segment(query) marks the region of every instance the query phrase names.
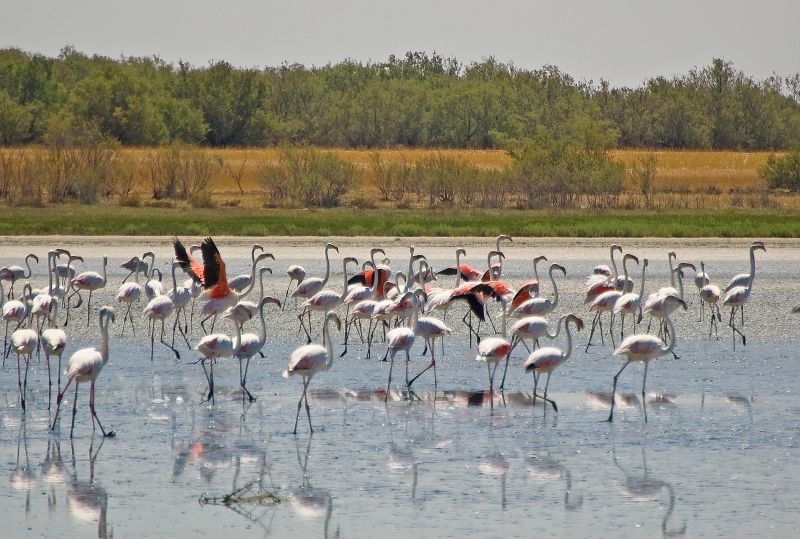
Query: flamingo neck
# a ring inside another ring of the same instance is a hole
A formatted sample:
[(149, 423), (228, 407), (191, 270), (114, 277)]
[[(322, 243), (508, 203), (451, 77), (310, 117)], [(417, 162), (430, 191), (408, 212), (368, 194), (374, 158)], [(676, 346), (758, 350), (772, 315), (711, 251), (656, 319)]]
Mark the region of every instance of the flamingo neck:
[(614, 255), (615, 249), (612, 248), (610, 252), (611, 261), (612, 269), (614, 273), (615, 282), (619, 276), (618, 269), (615, 260)]
[(456, 256), (456, 279), (454, 288), (458, 288), (460, 286), (461, 282), (460, 261), (460, 251), (457, 251)]
[(347, 261), (343, 261), (343, 289), (341, 295), (342, 300), (346, 297), (348, 289), (347, 265)]
[(553, 310), (557, 307), (559, 298), (559, 295), (557, 285), (553, 275), (553, 269), (552, 266), (549, 272), (549, 276), (554, 290), (554, 297), (552, 305), (553, 309)]
[(571, 355), (572, 349), (572, 337), (569, 326), (569, 322), (567, 319), (564, 324), (566, 335), (566, 351), (562, 355), (563, 358), (566, 359)]
[(322, 285), (321, 289), (324, 289), (325, 285), (326, 285), (329, 278), (330, 272), (330, 266), (329, 249), (326, 249), (325, 252), (326, 265), (326, 269), (325, 274), (322, 281)]
[(326, 351), (326, 359), (325, 366), (326, 370), (329, 369), (332, 364), (333, 360), (333, 347), (332, 340), (329, 334), (329, 323), (330, 319), (326, 317), (325, 322), (323, 326), (323, 341)]
[(508, 310), (506, 301), (501, 299), (502, 310), (501, 315), (501, 327), (502, 325), (501, 333), (501, 337), (506, 340), (507, 336), (507, 314)]
[(750, 271), (747, 288), (751, 290), (754, 282), (756, 268), (755, 267), (755, 250), (751, 248), (750, 251)]
[(266, 326), (264, 310), (267, 303), (263, 301), (263, 290), (262, 292), (262, 296), (259, 308), (259, 314), (260, 318), (261, 328), (260, 342), (263, 347), (266, 341)]
[(23, 278), (27, 279), (31, 277), (32, 273), (32, 270), (29, 262), (30, 256), (26, 257), (25, 261), (28, 272), (27, 276), (23, 274)]
[(566, 315), (564, 315), (559, 318), (557, 322), (555, 333), (551, 334), (550, 333), (546, 331), (548, 338), (552, 339), (556, 339), (560, 334), (562, 326), (562, 324), (566, 318)]
[(673, 259), (670, 253), (669, 258), (670, 275), (671, 279), (671, 285), (674, 289), (675, 285), (675, 276), (673, 263)]
[(155, 268), (155, 255), (153, 254), (148, 254), (148, 258), (150, 258), (150, 263), (149, 270), (146, 270), (145, 275), (146, 279), (150, 281), (153, 277), (154, 272)]
[(642, 270), (642, 274), (640, 286), (639, 300), (640, 304), (644, 296), (645, 290), (645, 279), (646, 265), (643, 264)]
[[(408, 276), (405, 281), (404, 292), (409, 292), (412, 287), (414, 279), (413, 280), (414, 271), (413, 273), (414, 251), (412, 247), (410, 254), (408, 269)], [(375, 276), (377, 278), (377, 268)]]
[(231, 319), (236, 331), (236, 336), (233, 343), (233, 349), (234, 353), (240, 349), (241, 343), (241, 328), (238, 322), (232, 319)]
[(628, 282), (628, 277), (629, 275), (627, 265), (628, 259), (624, 257), (623, 262), (623, 279), (622, 286), (620, 289), (624, 292)]
[(104, 317), (101, 317), (100, 322), (101, 340), (100, 351), (102, 363), (104, 365), (108, 362), (109, 358), (109, 352), (108, 329), (108, 318)]
[(538, 285), (539, 281), (538, 268), (537, 268), (539, 260), (537, 259), (535, 260), (534, 261), (533, 265), (534, 279)]
[(679, 267), (678, 269), (678, 273), (677, 280), (679, 292), (679, 296), (683, 301), (684, 297), (684, 293), (683, 280), (681, 276), (681, 272)]
[(107, 259), (105, 256), (103, 260), (102, 273), (102, 284), (104, 287), (107, 283), (107, 272), (106, 274)]
[(54, 289), (53, 284), (53, 272), (55, 269), (55, 254), (48, 254), (48, 293), (52, 294)]
[(171, 269), (173, 288), (173, 300), (177, 300), (177, 284), (175, 270), (175, 265), (173, 264)]
[(370, 287), (370, 297), (374, 297), (376, 296), (379, 284), (379, 277), (380, 275), (376, 263), (375, 265), (373, 261), (372, 268), (373, 266), (373, 281)]

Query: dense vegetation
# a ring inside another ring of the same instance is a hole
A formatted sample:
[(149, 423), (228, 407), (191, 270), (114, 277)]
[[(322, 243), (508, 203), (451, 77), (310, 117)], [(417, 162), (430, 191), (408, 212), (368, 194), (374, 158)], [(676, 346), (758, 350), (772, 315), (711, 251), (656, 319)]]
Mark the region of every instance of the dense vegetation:
[(800, 75), (756, 80), (737, 70), (731, 63), (717, 59), (682, 76), (653, 78), (637, 88), (612, 88), (603, 81), (597, 84), (577, 80), (552, 65), (529, 71), (490, 59), (466, 65), (434, 54), (410, 53), (378, 63), (343, 62), (316, 68), (290, 64), (262, 69), (236, 68), (223, 61), (200, 67), (179, 63), (176, 67), (157, 58), (111, 58), (86, 55), (67, 46), (55, 59), (14, 49), (0, 49), (0, 145), (38, 144), (69, 130), (91, 133), (127, 145), (160, 145), (176, 141), (214, 146), (256, 146), (281, 143), (347, 147), (423, 146), (481, 148), (503, 146), (510, 140), (546, 139), (543, 148), (552, 155), (559, 143), (589, 151), (616, 146), (660, 148), (787, 149), (800, 138)]

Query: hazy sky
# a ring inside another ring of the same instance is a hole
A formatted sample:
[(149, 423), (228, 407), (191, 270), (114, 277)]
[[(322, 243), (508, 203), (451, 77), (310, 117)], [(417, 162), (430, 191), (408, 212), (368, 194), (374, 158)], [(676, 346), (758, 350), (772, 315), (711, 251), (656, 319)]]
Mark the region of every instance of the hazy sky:
[(783, 76), (800, 71), (800, 0), (594, 0), (493, 0), (413, 0), (390, 2), (375, 0), (289, 0), (284, 2), (232, 0), (127, 0), (32, 0), (28, 2), (5, 0), (0, 5), (0, 44), (54, 55), (67, 43), (81, 51), (114, 56), (155, 54), (171, 62), (182, 59), (199, 66), (218, 58), (242, 66), (277, 65), (285, 61), (319, 65), (348, 58), (379, 61), (409, 50), (434, 51), (466, 61), (492, 56), (528, 69), (551, 63), (579, 79), (608, 80), (614, 85), (636, 86), (651, 76), (685, 74), (691, 67), (708, 65), (713, 57), (724, 57), (745, 72), (761, 79), (775, 72)]

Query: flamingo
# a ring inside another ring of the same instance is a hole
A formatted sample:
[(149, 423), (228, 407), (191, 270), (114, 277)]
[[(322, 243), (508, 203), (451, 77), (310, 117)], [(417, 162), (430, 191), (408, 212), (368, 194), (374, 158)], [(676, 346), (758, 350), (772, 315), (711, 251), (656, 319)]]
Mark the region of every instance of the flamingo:
[[(734, 276), (722, 292), (725, 294), (733, 288), (739, 286), (745, 286), (749, 279), (750, 273), (741, 273)], [(753, 248), (758, 246), (765, 248), (764, 241), (752, 241), (750, 248), (749, 248), (751, 264), (751, 273), (754, 267), (754, 261)]]
[(72, 354), (68, 362), (68, 368), (66, 373), (67, 381), (64, 387), (57, 397), (57, 408), (51, 429), (54, 431), (63, 398), (71, 383), (75, 381), (75, 395), (73, 404), (72, 419), (70, 438), (73, 438), (74, 424), (76, 413), (78, 387), (81, 382), (90, 382), (90, 388), (89, 407), (92, 419), (93, 432), (96, 423), (99, 427), (104, 437), (115, 437), (115, 431), (106, 432), (98, 418), (95, 410), (94, 401), (96, 379), (109, 359), (108, 324), (115, 321), (114, 311), (109, 307), (102, 307), (99, 312), (99, 324), (101, 336), (100, 349), (92, 348), (81, 349)]
[(54, 356), (58, 357), (58, 364), (57, 373), (58, 379), (57, 392), (60, 392), (61, 388), (60, 384), (61, 380), (61, 357), (66, 346), (67, 342), (67, 337), (64, 331), (54, 326), (54, 322), (57, 316), (58, 302), (52, 302), (51, 307), (54, 311), (52, 319), (49, 319), (49, 327), (40, 333), (40, 341), (45, 352), (48, 369), (48, 411), (51, 406), (52, 382), (51, 378), (50, 357)]
[[(658, 337), (648, 334), (634, 334), (624, 339), (620, 345), (614, 352), (615, 356), (625, 355), (626, 361), (614, 377), (613, 382), (610, 414), (607, 421), (612, 423), (616, 390), (618, 378), (626, 367), (632, 362), (644, 362), (645, 367), (642, 384), (642, 400), (644, 404), (646, 379), (649, 362), (654, 359), (672, 353), (675, 345), (676, 339), (673, 323), (669, 315), (670, 309), (664, 309), (664, 320), (669, 329), (668, 335), (669, 343), (665, 343)], [(675, 296), (666, 296), (665, 304), (672, 304), (672, 311), (680, 307), (686, 310), (687, 306), (683, 299)], [(644, 412), (645, 423), (647, 421), (646, 406)]]
[[(601, 343), (604, 343), (602, 323), (602, 314), (607, 311), (610, 316), (610, 326), (609, 333), (614, 344), (613, 327), (613, 321), (614, 309), (617, 301), (623, 296), (623, 292), (614, 285), (611, 289), (601, 293), (595, 297), (589, 305), (589, 311), (595, 312), (589, 339), (586, 346), (587, 352), (592, 343), (592, 338), (596, 327), (599, 326), (601, 339)], [(639, 261), (638, 258), (631, 254), (625, 254), (623, 258), (623, 266), (624, 274), (621, 282), (625, 283), (629, 282), (626, 260), (635, 260), (638, 265)]]
[[(120, 268), (125, 269), (129, 271), (128, 275), (123, 279), (122, 284), (124, 285), (130, 277), (134, 275), (135, 272), (142, 273), (145, 275), (149, 275), (149, 266), (147, 262), (143, 260), (144, 254), (142, 259), (135, 256), (120, 265)], [(154, 254), (152, 253), (145, 253), (145, 255)]]
[(566, 269), (562, 266), (558, 264), (552, 264), (549, 269), (549, 277), (553, 286), (554, 296), (552, 300), (548, 298), (535, 297), (527, 300), (520, 304), (510, 315), (515, 318), (521, 318), (527, 316), (544, 316), (554, 311), (558, 304), (559, 296), (557, 285), (553, 275), (554, 271), (560, 271), (566, 277)]
[(298, 288), (305, 278), (306, 274), (306, 270), (302, 266), (296, 265), (290, 265), (286, 271), (290, 279), (287, 288), (283, 305), (285, 307), (289, 292), (292, 282), (297, 281)]
[(287, 369), (283, 371), (283, 377), (287, 378), (294, 375), (300, 376), (303, 381), (303, 391), (297, 407), (296, 419), (293, 434), (297, 434), (297, 428), (301, 406), (304, 400), (311, 434), (313, 430), (310, 414), (310, 408), (307, 398), (307, 389), (312, 378), (316, 373), (329, 370), (333, 360), (333, 340), (329, 334), (329, 323), (334, 322), (339, 330), (341, 330), (341, 323), (338, 316), (332, 312), (328, 312), (323, 323), (323, 345), (315, 344), (307, 344), (296, 349), (290, 356)]
[[(492, 275), (492, 279), (499, 279), (502, 277), (503, 261), (502, 256), (495, 264), (490, 266), (490, 270), (493, 274)], [(501, 250), (501, 241), (507, 241), (513, 243), (513, 238), (508, 235), (502, 234), (497, 236), (495, 243), (495, 250), (499, 253)]]
[[(258, 312), (258, 304), (248, 300), (240, 300), (232, 309), (232, 315), (242, 328), (244, 323), (254, 318)], [(266, 273), (272, 274), (272, 268), (264, 267), (259, 269), (259, 303), (265, 297), (263, 280)]]
[[(334, 310), (340, 305), (347, 294), (348, 285), (347, 272), (347, 265), (350, 263), (358, 264), (358, 261), (352, 257), (345, 257), (342, 262), (343, 268), (343, 287), (341, 293), (328, 289), (321, 290), (305, 301), (302, 305), (302, 311), (298, 317), (302, 324), (307, 336), (307, 344), (311, 342), (310, 327), (310, 316), (312, 311), (318, 311), (326, 314)], [(308, 313), (309, 319), (309, 326), (307, 330), (303, 323), (303, 319), (306, 313)]]
[[(17, 359), (18, 383), (21, 407), (24, 413), (26, 407), (26, 402), (25, 398), (27, 386), (27, 375), (32, 354), (38, 343), (38, 335), (36, 331), (26, 328), (22, 328), (13, 332), (11, 338), (11, 350), (15, 351)], [(20, 358), (21, 354), (25, 359), (25, 368), (24, 381), (21, 373)]]
[(82, 290), (89, 290), (89, 295), (87, 309), (87, 327), (89, 323), (91, 312), (91, 298), (94, 291), (105, 287), (107, 283), (106, 267), (108, 260), (106, 256), (103, 256), (102, 275), (96, 272), (90, 271), (83, 272), (71, 280), (72, 287), (75, 291), (72, 295), (78, 294)]
[[(263, 293), (258, 307), (261, 326), (260, 336), (252, 333), (248, 333), (241, 335), (239, 345), (235, 350), (234, 355), (239, 361), (240, 381), (240, 385), (243, 391), (243, 397), (245, 393), (252, 403), (255, 399), (246, 387), (246, 378), (249, 366), (250, 359), (257, 353), (261, 354), (262, 349), (266, 343), (266, 325), (264, 313), (265, 306), (269, 303), (275, 304), (281, 309), (281, 304), (279, 300), (270, 296), (263, 296)], [(244, 371), (242, 371), (242, 360), (246, 360)], [(233, 310), (239, 308), (238, 304)], [(262, 268), (262, 270), (269, 268)]]
[(388, 332), (387, 337), (387, 354), (390, 355), (390, 367), (385, 397), (383, 401), (387, 402), (390, 391), (393, 367), (395, 356), (399, 351), (403, 351), (406, 357), (405, 366), (405, 374), (406, 386), (409, 387), (408, 368), (410, 361), (409, 352), (415, 341), (415, 337), (414, 327), (416, 323), (420, 307), (424, 304), (424, 291), (422, 297), (418, 297), (415, 292), (410, 291), (402, 295), (405, 299), (411, 301), (412, 307), (412, 311), (408, 325), (395, 328)]
[(736, 286), (726, 291), (723, 300), (723, 307), (731, 307), (731, 314), (729, 322), (732, 332), (734, 348), (736, 340), (735, 338), (737, 333), (741, 336), (743, 345), (746, 345), (746, 337), (736, 326), (735, 314), (737, 309), (741, 309), (742, 315), (742, 327), (744, 324), (744, 306), (749, 300), (755, 278), (755, 251), (760, 250), (766, 252), (765, 246), (761, 243), (754, 243), (750, 248), (750, 273), (747, 281), (744, 286)]
[(39, 260), (35, 254), (31, 253), (25, 257), (25, 265), (27, 269), (27, 276), (25, 270), (26, 269), (19, 266), (10, 266), (0, 271), (0, 280), (9, 281), (11, 282), (11, 286), (8, 292), (7, 298), (10, 299), (13, 295), (13, 291), (15, 282), (20, 279), (28, 279), (32, 276), (32, 271), (29, 260), (32, 259), (38, 264)]
[(625, 293), (616, 300), (613, 310), (614, 314), (620, 315), (621, 322), (620, 339), (624, 338), (624, 325), (625, 316), (629, 314), (632, 316), (632, 328), (635, 333), (636, 324), (642, 320), (642, 303), (644, 296), (645, 275), (648, 264), (648, 259), (644, 258), (642, 262), (642, 273), (640, 285), (640, 291), (638, 295), (632, 292)]
[[(331, 243), (327, 243), (324, 248), (324, 252), (326, 263), (326, 270), (323, 278), (314, 277), (305, 279), (299, 283), (297, 287), (292, 293), (292, 298), (308, 299), (313, 296), (318, 292), (323, 290), (328, 281), (330, 274), (330, 258), (329, 251), (334, 250), (339, 253), (338, 247)], [(298, 316), (302, 329), (306, 330), (302, 317)], [(311, 313), (309, 310), (309, 328), (310, 326), (310, 317)]]
[[(176, 357), (180, 360), (180, 353), (171, 345), (166, 343), (164, 340), (165, 320), (172, 314), (175, 308), (173, 301), (169, 296), (163, 295), (159, 295), (152, 298), (148, 303), (144, 310), (143, 316), (148, 319), (150, 327), (151, 345), (151, 361), (153, 361), (154, 351), (154, 338), (156, 321), (161, 320), (160, 342), (172, 350)], [(173, 264), (180, 264), (178, 261)]]
[[(54, 277), (53, 266), (55, 262), (56, 251), (48, 251), (48, 286), (40, 291), (33, 299), (31, 303), (30, 314), (31, 322), (35, 316), (37, 320), (36, 326), (40, 334), (46, 318), (49, 323), (52, 310), (52, 304), (58, 301), (51, 293), (54, 289), (53, 282)], [(57, 277), (55, 282), (58, 283)]]
[[(222, 333), (207, 335), (202, 338), (195, 347), (196, 351), (200, 352), (203, 356), (200, 361), (208, 382), (209, 392), (204, 402), (212, 401), (212, 405), (215, 401), (214, 396), (214, 383), (213, 370), (214, 360), (232, 357), (236, 351), (240, 348), (241, 342), (241, 331), (239, 325), (230, 315), (230, 311), (226, 311), (222, 317), (230, 319), (235, 328), (236, 336), (233, 340), (227, 335)], [(210, 366), (210, 376), (205, 366), (205, 360), (209, 360)]]
[(432, 317), (419, 317), (414, 326), (414, 334), (423, 338), (426, 344), (426, 348), (430, 349), (431, 353), (431, 363), (407, 383), (409, 390), (413, 382), (425, 372), (433, 367), (434, 375), (434, 382), (435, 388), (438, 384), (436, 369), (434, 340), (452, 334), (452, 329), (445, 325), (443, 321), (437, 319)]
[[(126, 320), (130, 318), (132, 334), (135, 336), (135, 329), (133, 319), (131, 312), (132, 304), (139, 301), (142, 293), (142, 288), (139, 282), (139, 275), (141, 268), (140, 259), (135, 256), (130, 259), (131, 272), (134, 276), (134, 282), (128, 283), (123, 282), (116, 297), (117, 302), (128, 304), (123, 319), (123, 324), (120, 336), (124, 335)], [(145, 271), (148, 268), (145, 262)]]
[(569, 359), (572, 351), (572, 336), (570, 332), (569, 324), (573, 323), (578, 332), (584, 327), (583, 321), (572, 313), (561, 319), (559, 321), (563, 320), (567, 342), (565, 351), (555, 347), (551, 347), (541, 348), (531, 353), (524, 364), (524, 371), (533, 373), (534, 380), (533, 403), (535, 405), (537, 394), (538, 380), (541, 373), (547, 373), (547, 378), (544, 391), (543, 400), (550, 403), (555, 411), (558, 411), (555, 401), (547, 398), (549, 383), (552, 371)]
[[(186, 308), (192, 299), (192, 293), (190, 288), (185, 286), (178, 287), (175, 273), (177, 268), (181, 267), (180, 263), (176, 261), (171, 264), (172, 287), (166, 295), (172, 302), (174, 308), (175, 318), (172, 330), (172, 346), (174, 351), (175, 334), (176, 328), (184, 339), (187, 347), (191, 348), (186, 335), (188, 328), (186, 321)], [(184, 322), (184, 328), (180, 324), (180, 315), (183, 314)]]
[[(15, 300), (5, 301), (2, 304), (2, 318), (6, 322), (4, 342), (5, 347), (8, 343), (8, 334), (9, 326), (12, 322), (16, 322), (15, 330), (20, 328), (27, 317), (28, 313), (28, 306), (26, 301), (14, 299)], [(23, 299), (25, 296), (26, 291), (31, 292), (30, 284), (26, 283), (23, 290)], [(4, 361), (10, 352), (11, 348), (4, 348)], [(2, 280), (0, 280), (0, 294), (2, 294)]]
[[(673, 280), (673, 286), (664, 287), (649, 296), (644, 305), (643, 310), (643, 314), (650, 314), (652, 323), (652, 318), (659, 318), (661, 321), (659, 331), (659, 335), (668, 329), (663, 321), (664, 313), (671, 314), (678, 308), (674, 303), (666, 302), (665, 298), (672, 295), (684, 300), (684, 294), (683, 279), (684, 275), (683, 270), (689, 268), (696, 272), (695, 265), (681, 262), (671, 272), (671, 277)], [(678, 287), (677, 291), (674, 287), (676, 274)], [(678, 357), (673, 351), (673, 356), (677, 359)]]
[[(716, 332), (717, 339), (719, 338), (717, 326), (717, 322), (721, 322), (721, 313), (718, 304), (721, 294), (720, 288), (716, 285), (710, 282), (710, 279), (707, 278), (708, 281), (704, 286), (700, 288), (699, 293), (702, 301), (709, 304), (711, 321), (710, 320), (709, 339), (711, 336), (712, 330)], [(701, 261), (701, 268), (702, 274), (706, 275), (704, 263), (705, 262)]]
[(613, 243), (610, 247), (610, 253), (611, 265), (613, 269), (613, 278), (611, 275), (611, 270), (606, 266), (597, 266), (587, 280), (586, 285), (584, 303), (588, 305), (592, 303), (600, 294), (612, 290), (616, 290), (617, 279), (619, 278), (617, 266), (614, 257), (614, 252), (618, 251), (622, 254), (622, 247)]
[[(345, 316), (345, 326), (344, 349), (340, 357), (343, 357), (347, 352), (350, 328), (358, 320), (362, 320), (365, 318), (370, 318), (370, 325), (369, 329), (371, 330), (371, 318), (376, 304), (378, 303), (371, 298), (376, 298), (378, 289), (380, 284), (380, 279), (373, 278), (369, 287), (354, 285), (350, 286), (343, 302), (347, 307), (347, 312)], [(374, 264), (370, 261), (366, 261), (365, 264)], [(350, 314), (352, 304), (353, 314)]]
[(506, 358), (503, 375), (499, 389), (503, 391), (510, 357), (516, 347), (521, 343), (525, 346), (524, 340), (528, 339), (532, 340), (534, 349), (538, 343), (539, 338), (547, 337), (552, 340), (559, 336), (561, 329), (561, 325), (566, 315), (559, 318), (555, 326), (555, 333), (550, 334), (548, 330), (549, 325), (548, 321), (544, 317), (536, 316), (531, 316), (523, 318), (514, 323), (511, 330), (512, 339), (511, 344), (511, 348)]
[(505, 306), (505, 300), (502, 299), (503, 307), (501, 317), (501, 337), (490, 337), (483, 340), (478, 344), (477, 354), (475, 358), (476, 361), (485, 361), (489, 377), (489, 397), (493, 409), (493, 389), (494, 377), (498, 364), (503, 358), (507, 358), (511, 350), (511, 345), (506, 338), (507, 328), (507, 310)]
[(158, 268), (151, 268), (149, 278), (144, 286), (145, 293), (148, 299), (151, 300), (158, 296), (163, 295), (163, 274)]
[[(385, 255), (384, 249), (379, 248), (372, 248), (370, 251), (370, 259), (364, 263), (362, 271), (352, 276), (347, 282), (351, 285), (359, 284), (369, 288), (377, 276), (379, 281), (377, 290), (381, 291), (385, 282), (391, 277), (391, 270), (387, 265), (376, 263), (375, 256), (378, 253)], [(413, 246), (412, 248), (412, 256), (413, 254)]]
[[(702, 268), (702, 262), (701, 264), (701, 270), (695, 274), (694, 281), (699, 293), (702, 289), (706, 285), (710, 284), (710, 278), (708, 274)], [(704, 299), (701, 294), (700, 307), (700, 321), (702, 321), (704, 316), (705, 303), (706, 303)], [(712, 316), (713, 314), (713, 308), (712, 310)]]
[(65, 290), (69, 288), (69, 282), (76, 276), (76, 269), (70, 265), (72, 261), (78, 261), (83, 262), (83, 258), (79, 256), (73, 256), (68, 250), (62, 249), (57, 249), (55, 250), (67, 256), (68, 260), (67, 264), (56, 264), (56, 274), (61, 281), (61, 286), (67, 287)]
[(257, 259), (255, 253), (257, 248), (263, 251), (264, 249), (259, 245), (254, 245), (251, 252), (252, 265), (251, 266), (251, 273), (239, 275), (229, 280), (228, 284), (231, 290), (235, 292), (240, 293), (247, 289), (248, 290), (252, 290), (251, 282), (253, 284), (256, 274), (256, 267), (259, 261), (269, 258), (274, 261), (275, 257), (270, 253), (261, 253)]

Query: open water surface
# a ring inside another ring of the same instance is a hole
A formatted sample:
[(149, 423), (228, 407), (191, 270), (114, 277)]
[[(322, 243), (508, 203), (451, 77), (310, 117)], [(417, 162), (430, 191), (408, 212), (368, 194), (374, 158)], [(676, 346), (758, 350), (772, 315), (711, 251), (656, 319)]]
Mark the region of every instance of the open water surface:
[[(368, 361), (365, 346), (351, 345), (347, 356), (339, 358), (341, 335), (336, 335), (336, 361), (311, 382), (312, 437), (303, 414), (296, 437), (292, 430), (301, 380), (280, 377), (290, 352), (301, 343), (293, 302), (281, 314), (269, 305), (266, 356), (252, 361), (247, 383), (258, 401), (244, 405), (238, 387), (238, 364), (229, 361), (216, 368), (216, 405), (201, 404), (207, 383), (196, 358), (180, 341), (180, 361), (161, 345), (151, 363), (144, 322), (137, 313), (136, 337), (119, 337), (122, 310), (111, 330), (111, 358), (97, 381), (96, 406), (101, 422), (117, 436), (108, 440), (92, 434), (87, 386), (80, 386), (74, 439), (69, 439), (70, 391), (56, 433), (48, 432), (47, 363), (33, 359), (28, 384), (28, 410), (24, 415), (18, 405), (15, 356), (11, 355), (0, 370), (0, 476), (1, 536), (122, 537), (190, 536), (361, 537), (533, 537), (537, 536), (648, 537), (683, 534), (688, 537), (800, 537), (800, 449), (800, 372), (797, 349), (800, 318), (789, 313), (796, 299), (800, 242), (767, 243), (768, 253), (757, 253), (757, 280), (746, 315), (747, 346), (732, 345), (730, 331), (721, 331), (719, 340), (708, 338), (708, 320), (699, 323), (697, 290), (690, 280), (685, 288), (690, 309), (676, 317), (679, 360), (660, 359), (650, 365), (646, 401), (649, 422), (643, 421), (641, 396), (642, 365), (629, 366), (621, 376), (614, 424), (605, 423), (612, 380), (623, 361), (612, 356), (610, 344), (584, 349), (591, 320), (582, 303), (582, 282), (595, 264), (608, 262), (607, 243), (569, 240), (538, 245), (531, 240), (503, 246), (508, 255), (503, 277), (516, 284), (530, 277), (530, 259), (538, 253), (566, 266), (569, 277), (559, 279), (560, 303), (554, 317), (573, 311), (587, 322), (570, 360), (552, 375), (549, 395), (559, 404), (559, 413), (531, 403), (532, 378), (523, 376), (521, 364), (527, 354), (520, 346), (512, 361), (504, 400), (498, 394), (490, 406), (485, 364), (476, 362), (460, 319), (466, 307), (453, 307), (446, 321), (457, 333), (446, 341), (435, 391), (432, 377), (423, 376), (413, 385), (419, 398), (409, 403), (396, 385), (387, 406), (383, 401), (388, 365), (379, 361), (385, 348), (379, 343)], [(676, 249), (680, 261), (705, 261), (712, 280), (723, 287), (732, 274), (748, 271), (747, 241), (623, 241), (625, 251), (649, 257), (647, 292), (668, 284), (666, 250)], [(69, 238), (70, 246), (87, 260), (78, 270), (98, 270), (102, 254), (109, 255), (109, 287), (93, 298), (93, 305), (111, 304), (124, 272), (117, 267), (130, 256), (154, 248), (168, 284), (169, 239), (161, 238), (140, 245)], [(302, 263), (312, 276), (324, 272), (321, 240), (262, 243), (277, 256), (267, 290), (282, 299), (288, 281), (283, 270), (291, 263)], [(31, 282), (42, 287), (46, 249), (64, 243), (56, 239), (10, 244), (0, 252), (0, 265), (17, 264), (29, 249), (44, 257)], [(85, 303), (66, 329), (71, 340), (64, 355), (99, 343), (94, 313), (87, 329)], [(249, 250), (244, 243), (217, 241), (232, 276), (249, 268)], [(438, 267), (451, 263), (456, 240), (427, 240), (416, 245)], [(330, 287), (341, 288), (341, 256), (365, 257), (372, 242), (348, 240), (334, 259)], [(491, 240), (464, 240), (469, 262), (482, 268)], [(408, 266), (406, 240), (384, 243), (395, 270)], [(411, 356), (413, 373), (428, 364), (419, 342)], [(236, 490), (238, 497), (226, 507), (222, 497)], [(551, 286), (543, 276), (542, 294), (551, 295)], [(263, 503), (268, 494), (278, 497), (279, 503)], [(402, 362), (397, 364), (395, 380), (402, 379)], [(197, 325), (189, 339), (200, 339)], [(216, 330), (231, 331), (223, 322)]]

